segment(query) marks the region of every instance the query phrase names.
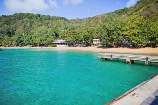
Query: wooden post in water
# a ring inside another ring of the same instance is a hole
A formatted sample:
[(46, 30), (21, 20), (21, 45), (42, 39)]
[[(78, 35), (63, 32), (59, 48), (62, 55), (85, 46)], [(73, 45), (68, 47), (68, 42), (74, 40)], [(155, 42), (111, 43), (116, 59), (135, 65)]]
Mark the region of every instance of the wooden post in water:
[(126, 63), (130, 64), (134, 64), (134, 60), (129, 59), (131, 58), (126, 58)]
[(146, 65), (148, 65), (149, 64), (148, 57), (146, 57), (145, 64)]
[(128, 58), (126, 58), (126, 63), (129, 64), (130, 63), (130, 59)]
[(134, 60), (131, 60), (131, 64), (134, 64)]
[(110, 56), (110, 57), (112, 61), (112, 53)]

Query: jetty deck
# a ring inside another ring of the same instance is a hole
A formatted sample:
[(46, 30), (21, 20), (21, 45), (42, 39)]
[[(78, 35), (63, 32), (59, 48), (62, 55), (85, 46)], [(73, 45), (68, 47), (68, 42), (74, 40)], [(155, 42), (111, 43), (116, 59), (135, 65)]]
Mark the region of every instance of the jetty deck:
[(146, 64), (144, 65), (148, 65), (150, 63), (158, 63), (158, 56), (143, 55), (139, 55), (129, 54), (123, 54), (109, 53), (99, 53), (98, 55), (99, 59), (104, 60), (109, 60), (107, 59), (111, 60), (115, 60), (114, 59), (118, 60), (121, 59), (125, 60), (127, 64), (128, 63), (131, 64), (135, 62), (133, 61), (142, 61)]

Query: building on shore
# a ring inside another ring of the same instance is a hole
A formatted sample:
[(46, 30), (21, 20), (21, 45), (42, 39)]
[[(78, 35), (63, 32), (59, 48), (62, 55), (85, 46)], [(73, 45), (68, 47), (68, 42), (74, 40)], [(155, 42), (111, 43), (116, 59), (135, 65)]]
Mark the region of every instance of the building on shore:
[(97, 46), (101, 44), (100, 39), (93, 39), (93, 46)]
[(57, 46), (55, 47), (68, 47), (68, 43), (64, 40), (60, 39), (62, 40), (56, 40), (52, 43), (55, 45)]

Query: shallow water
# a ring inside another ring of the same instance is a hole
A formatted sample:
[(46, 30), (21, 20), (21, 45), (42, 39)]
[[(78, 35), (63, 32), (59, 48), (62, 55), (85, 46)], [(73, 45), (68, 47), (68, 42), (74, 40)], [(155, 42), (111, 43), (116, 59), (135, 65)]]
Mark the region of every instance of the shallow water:
[(129, 65), (122, 62), (116, 62), (102, 61), (98, 60), (97, 53), (82, 52), (66, 51), (57, 51), (37, 50), (15, 49), (3, 49), (5, 50), (0, 52), (0, 105), (102, 105), (110, 101), (128, 90), (133, 87), (144, 81), (157, 74), (158, 72), (157, 66), (146, 66), (138, 64)]

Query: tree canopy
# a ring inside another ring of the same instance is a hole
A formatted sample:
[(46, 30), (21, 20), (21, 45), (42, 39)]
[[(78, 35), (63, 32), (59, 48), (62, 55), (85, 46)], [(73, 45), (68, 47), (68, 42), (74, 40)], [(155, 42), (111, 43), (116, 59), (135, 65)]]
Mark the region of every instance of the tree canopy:
[(131, 41), (136, 44), (148, 43), (151, 40), (148, 37), (152, 35), (154, 38), (154, 42), (158, 44), (158, 4), (157, 0), (140, 0), (135, 6), (128, 8), (121, 9), (110, 13), (92, 17), (83, 19), (75, 19), (69, 20), (63, 17), (58, 17), (45, 15), (26, 13), (21, 13), (5, 16), (7, 15), (0, 16), (0, 45), (3, 46), (10, 46), (33, 45), (38, 45), (42, 43), (47, 45), (51, 45), (53, 40), (60, 39), (64, 39), (71, 44), (84, 42), (87, 46), (91, 45), (92, 41), (92, 39), (97, 38), (101, 39), (101, 42), (104, 43), (111, 44), (115, 41), (116, 42), (122, 40), (123, 40), (124, 36), (128, 36)]

